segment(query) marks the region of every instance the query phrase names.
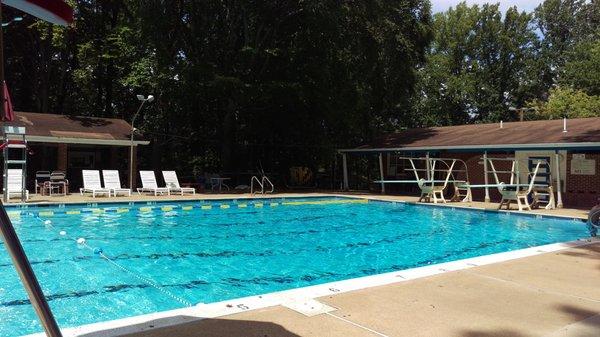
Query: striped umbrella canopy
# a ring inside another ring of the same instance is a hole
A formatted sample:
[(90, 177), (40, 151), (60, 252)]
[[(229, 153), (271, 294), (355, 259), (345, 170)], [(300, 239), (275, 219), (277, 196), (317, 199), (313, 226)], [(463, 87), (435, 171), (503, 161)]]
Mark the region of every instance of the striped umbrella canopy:
[(4, 96), (4, 116), (1, 118), (5, 121), (13, 121), (15, 117), (13, 108), (8, 89), (8, 87), (5, 82), (2, 82), (3, 86)]
[(69, 24), (73, 21), (73, 9), (62, 0), (0, 0), (4, 4), (18, 9), (24, 12), (46, 21), (59, 25), (65, 26)]

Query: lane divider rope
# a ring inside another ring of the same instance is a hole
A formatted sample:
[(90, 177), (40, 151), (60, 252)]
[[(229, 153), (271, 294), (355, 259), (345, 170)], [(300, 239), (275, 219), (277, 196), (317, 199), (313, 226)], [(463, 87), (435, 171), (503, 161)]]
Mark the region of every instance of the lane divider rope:
[[(106, 261), (113, 265), (115, 267), (129, 274), (139, 280), (154, 288), (164, 295), (188, 307), (194, 307), (193, 303), (190, 302), (174, 294), (150, 279), (123, 266), (113, 260), (109, 257), (105, 255), (101, 248), (94, 248), (88, 245), (85, 240), (81, 241), (70, 236), (66, 232), (62, 231), (58, 234), (71, 240), (87, 248), (93, 253), (98, 255)], [(45, 221), (38, 216), (33, 217), (40, 221), (45, 227), (49, 227), (55, 230), (57, 230), (50, 220)]]

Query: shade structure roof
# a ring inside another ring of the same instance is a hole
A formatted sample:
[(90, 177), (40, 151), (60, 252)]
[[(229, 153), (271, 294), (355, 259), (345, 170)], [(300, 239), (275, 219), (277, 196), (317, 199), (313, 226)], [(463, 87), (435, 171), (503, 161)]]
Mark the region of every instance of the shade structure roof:
[[(29, 142), (52, 143), (85, 144), (96, 145), (131, 146), (130, 138), (131, 134), (131, 125), (122, 119), (88, 117), (26, 112), (15, 112), (15, 120), (11, 122), (4, 122), (3, 125), (8, 125), (26, 128), (26, 138)], [(133, 145), (145, 145), (150, 142), (136, 138)]]
[(2, 3), (20, 10), (43, 20), (56, 24), (65, 26), (73, 21), (73, 9), (62, 0), (2, 0)]
[(505, 150), (528, 149), (600, 149), (600, 117), (588, 118), (570, 119), (566, 121), (566, 132), (564, 132), (564, 120), (547, 120), (501, 123), (475, 124), (441, 127), (417, 128), (404, 130), (399, 132), (382, 135), (371, 142), (353, 149), (341, 149), (340, 152), (422, 151), (449, 150)]

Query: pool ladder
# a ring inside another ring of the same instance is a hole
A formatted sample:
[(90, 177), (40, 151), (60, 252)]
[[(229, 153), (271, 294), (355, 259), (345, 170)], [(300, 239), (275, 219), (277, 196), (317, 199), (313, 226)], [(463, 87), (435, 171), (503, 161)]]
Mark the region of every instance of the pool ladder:
[[(273, 193), (274, 189), (274, 185), (273, 184), (268, 178), (268, 177), (263, 175), (261, 179), (260, 179), (256, 176), (252, 176), (251, 181), (250, 191), (252, 195), (256, 194), (257, 193), (264, 194), (268, 194)], [(260, 187), (260, 191), (255, 191), (255, 182), (258, 188), (259, 187)], [(265, 190), (265, 187), (270, 187), (270, 190)]]

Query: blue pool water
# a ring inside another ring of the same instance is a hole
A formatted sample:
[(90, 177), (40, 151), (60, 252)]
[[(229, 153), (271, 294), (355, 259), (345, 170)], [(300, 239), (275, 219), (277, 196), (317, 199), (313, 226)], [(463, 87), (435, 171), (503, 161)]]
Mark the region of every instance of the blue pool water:
[[(531, 217), (511, 214), (381, 202), (367, 202), (336, 198), (288, 199), (170, 203), (153, 205), (123, 204), (104, 206), (31, 207), (24, 210), (10, 209), (9, 213), (60, 326), (67, 327), (183, 307), (188, 303), (211, 302), (381, 273), (552, 243), (568, 241), (587, 236), (585, 224), (575, 220)], [(0, 250), (0, 337), (39, 332), (41, 328), (3, 245)], [(111, 262), (94, 253), (99, 247)], [(87, 246), (77, 244), (74, 239), (85, 238)]]

